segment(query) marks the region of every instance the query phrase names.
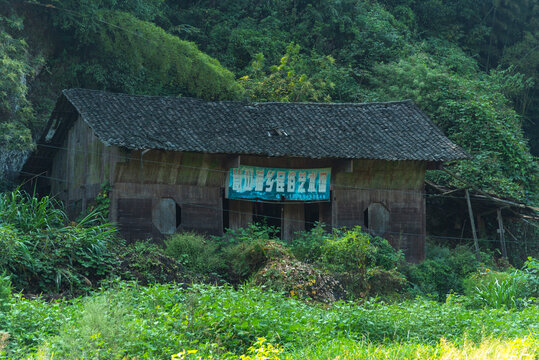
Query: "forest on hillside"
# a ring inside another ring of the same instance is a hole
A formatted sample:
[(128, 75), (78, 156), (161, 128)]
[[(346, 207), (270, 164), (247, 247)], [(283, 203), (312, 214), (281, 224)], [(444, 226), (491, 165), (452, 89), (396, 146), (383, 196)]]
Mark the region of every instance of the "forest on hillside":
[[(454, 173), (481, 190), (532, 204), (539, 204), (538, 168), (539, 135), (539, 83), (536, 78), (539, 67), (539, 2), (535, 0), (316, 0), (231, 0), (225, 1), (203, 0), (190, 1), (158, 0), (56, 0), (24, 1), (0, 0), (0, 141), (3, 178), (13, 173), (40, 135), (61, 89), (76, 87), (140, 94), (190, 96), (208, 99), (239, 99), (258, 101), (366, 102), (411, 99), (454, 141), (473, 155), (473, 159), (449, 165)], [(429, 178), (441, 185), (464, 185), (444, 173), (430, 172)]]

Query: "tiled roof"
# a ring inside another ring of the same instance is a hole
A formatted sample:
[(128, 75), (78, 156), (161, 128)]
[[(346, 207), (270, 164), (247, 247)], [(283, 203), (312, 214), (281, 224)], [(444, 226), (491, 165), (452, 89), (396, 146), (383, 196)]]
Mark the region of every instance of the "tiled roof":
[(63, 90), (63, 94), (103, 143), (133, 149), (158, 149), (179, 151), (321, 158), (447, 161), (468, 158), (468, 154), (452, 142), (435, 126), (431, 120), (410, 101), (379, 103), (279, 103), (213, 102), (190, 98), (131, 95), (83, 89)]

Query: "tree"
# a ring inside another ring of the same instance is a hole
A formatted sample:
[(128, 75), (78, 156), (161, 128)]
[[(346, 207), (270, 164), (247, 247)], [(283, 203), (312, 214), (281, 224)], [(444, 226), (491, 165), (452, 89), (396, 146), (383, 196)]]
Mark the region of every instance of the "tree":
[[(250, 75), (246, 75), (240, 79), (246, 89), (246, 93), (250, 100), (255, 101), (301, 102), (326, 102), (331, 101), (331, 94), (332, 89), (335, 85), (333, 82), (317, 78), (310, 77), (303, 72), (305, 68), (300, 55), (300, 49), (299, 45), (290, 44), (287, 48), (286, 52), (282, 57), (279, 65), (274, 65), (270, 67), (269, 74), (265, 70), (263, 54), (258, 53), (251, 65)], [(320, 67), (330, 66), (333, 62), (331, 56), (321, 60), (319, 64)]]

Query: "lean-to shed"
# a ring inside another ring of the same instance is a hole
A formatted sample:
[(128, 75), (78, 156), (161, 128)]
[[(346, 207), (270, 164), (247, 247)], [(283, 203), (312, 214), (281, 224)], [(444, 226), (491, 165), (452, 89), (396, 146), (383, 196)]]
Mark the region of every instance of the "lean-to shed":
[(424, 178), (426, 169), (448, 161), (468, 158), (467, 153), (453, 143), (410, 101), (379, 103), (281, 103), (211, 102), (191, 98), (130, 95), (83, 89), (63, 90), (37, 149), (24, 166), (22, 176), (29, 178), (37, 175), (39, 189), (59, 196), (72, 216), (84, 209), (107, 181), (111, 187), (111, 220), (117, 222), (123, 235), (129, 240), (151, 237), (157, 238), (185, 229), (219, 235), (227, 228), (242, 227), (255, 220), (281, 227), (281, 237), (287, 241), (298, 231), (307, 229), (318, 221), (333, 227), (350, 227), (359, 225), (390, 240), (393, 245), (404, 250), (408, 260), (418, 261), (424, 258), (425, 230)]

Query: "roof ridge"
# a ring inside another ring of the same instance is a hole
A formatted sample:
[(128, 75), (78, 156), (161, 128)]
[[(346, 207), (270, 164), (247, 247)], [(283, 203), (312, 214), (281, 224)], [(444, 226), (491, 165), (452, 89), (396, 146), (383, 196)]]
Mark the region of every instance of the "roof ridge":
[(259, 105), (274, 104), (294, 104), (317, 105), (340, 106), (355, 106), (378, 105), (385, 105), (406, 103), (410, 103), (414, 104), (412, 99), (406, 99), (402, 100), (398, 100), (382, 102), (362, 102), (358, 103), (350, 102), (253, 102), (249, 104)]
[(187, 96), (177, 95), (179, 96), (169, 95), (157, 95), (135, 94), (131, 94), (102, 90), (79, 88), (71, 88), (67, 89), (63, 89), (62, 92), (65, 96), (67, 92), (76, 91), (90, 92), (116, 95), (133, 97), (150, 98), (155, 98), (186, 99), (209, 103), (233, 103), (247, 106), (270, 105), (276, 104), (279, 105), (286, 105), (290, 104), (297, 105), (312, 105), (335, 106), (360, 106), (383, 105), (410, 103), (414, 104), (412, 99), (395, 100), (391, 101), (367, 102), (357, 102), (359, 103), (351, 102), (279, 102), (275, 101), (265, 102), (254, 102), (238, 100), (208, 100)]

